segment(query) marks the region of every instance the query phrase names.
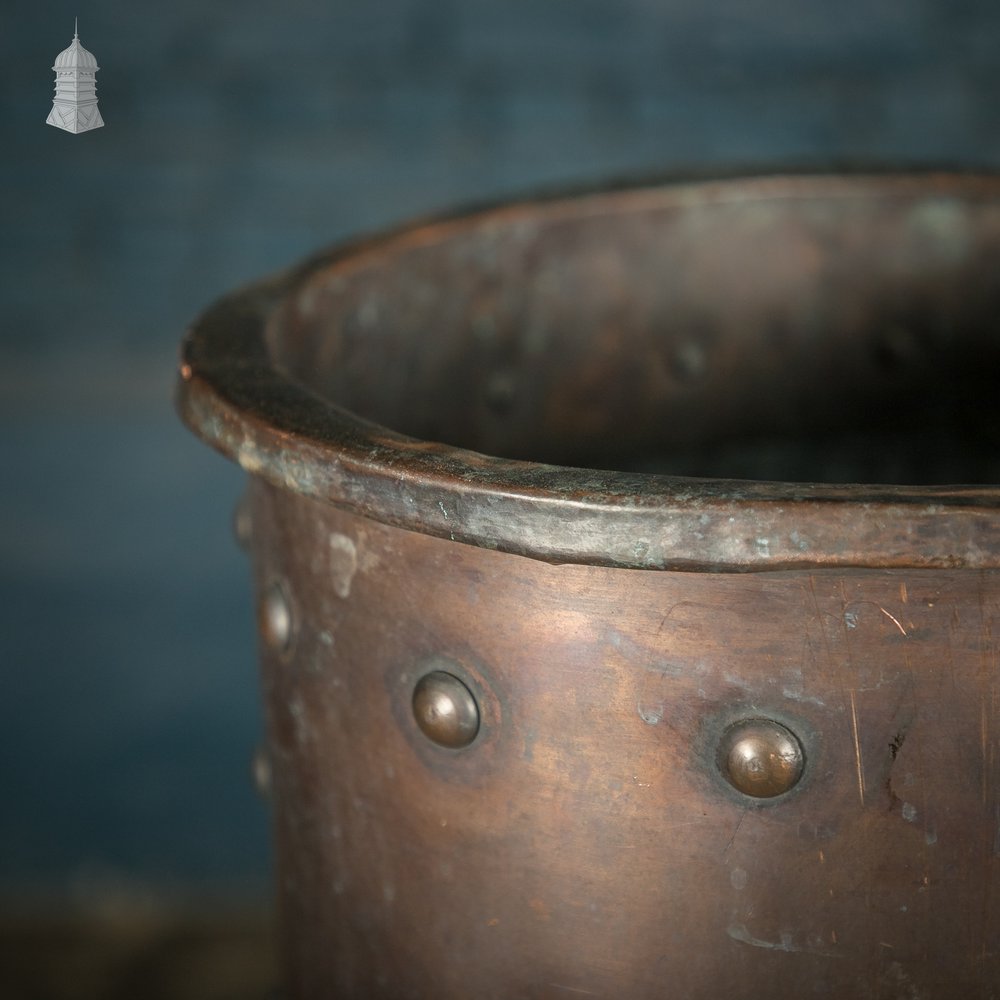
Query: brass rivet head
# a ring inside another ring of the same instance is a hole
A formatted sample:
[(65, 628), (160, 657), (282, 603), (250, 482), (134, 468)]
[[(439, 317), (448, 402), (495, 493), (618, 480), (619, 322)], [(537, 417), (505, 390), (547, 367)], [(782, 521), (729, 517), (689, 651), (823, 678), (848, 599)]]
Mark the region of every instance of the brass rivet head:
[(252, 544), (253, 529), (251, 509), (248, 495), (244, 494), (234, 507), (232, 522), (234, 536), (239, 547), (245, 551), (249, 551)]
[(259, 795), (265, 799), (270, 798), (272, 782), (272, 768), (271, 757), (267, 747), (262, 745), (255, 750), (251, 762), (251, 772), (254, 785)]
[(421, 678), (415, 687), (412, 704), (415, 719), (422, 732), (432, 741), (441, 746), (453, 749), (463, 748), (471, 744), (478, 734), (480, 723), (479, 711), (475, 698), (467, 686), (455, 676), (444, 671), (434, 671)]
[(261, 602), (260, 623), (265, 641), (272, 647), (283, 652), (289, 648), (292, 630), (292, 616), (287, 597), (281, 584), (275, 581), (265, 591)]
[(743, 794), (756, 798), (772, 798), (790, 791), (800, 779), (804, 768), (804, 756), (801, 744), (795, 735), (783, 725), (768, 719), (750, 719), (736, 723), (728, 728), (722, 738), (717, 759), (722, 774), (730, 784)]

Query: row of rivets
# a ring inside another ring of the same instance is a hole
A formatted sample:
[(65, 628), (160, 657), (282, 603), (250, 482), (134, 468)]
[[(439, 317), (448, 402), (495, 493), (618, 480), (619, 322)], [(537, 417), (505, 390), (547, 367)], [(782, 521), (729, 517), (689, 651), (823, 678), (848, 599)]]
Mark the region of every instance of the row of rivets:
[[(805, 761), (802, 746), (795, 734), (785, 726), (770, 719), (754, 718), (737, 722), (727, 728), (719, 744), (716, 762), (726, 780), (741, 793), (754, 798), (773, 798), (790, 791), (802, 777)], [(460, 679), (444, 671), (436, 670), (421, 678), (415, 688), (412, 701), (413, 712), (418, 726), (431, 741), (441, 746), (456, 749), (470, 745), (478, 734), (480, 722), (479, 708), (471, 691)]]
[[(718, 747), (716, 759), (721, 774), (739, 792), (753, 798), (774, 798), (791, 790), (801, 778), (806, 762), (801, 743), (794, 733), (784, 725), (766, 718), (750, 718), (731, 724), (723, 734)], [(472, 744), (480, 731), (480, 710), (473, 692), (461, 679), (444, 670), (434, 670), (421, 677), (416, 683), (412, 698), (412, 712), (418, 728), (433, 743), (449, 749), (462, 749)], [(292, 616), (284, 586), (276, 580), (264, 591), (261, 608), (261, 627), (266, 642), (280, 653), (288, 650), (291, 641)]]
[[(443, 670), (435, 670), (421, 677), (415, 687), (412, 699), (412, 709), (416, 723), (427, 738), (440, 746), (455, 749), (467, 747), (475, 740), (480, 728), (480, 712), (476, 699), (470, 690), (459, 678)], [(260, 625), (265, 642), (279, 652), (286, 652), (291, 645), (293, 622), (288, 597), (283, 584), (275, 580), (264, 591), (260, 607)]]
[[(280, 606), (283, 595), (279, 593), (277, 597), (265, 598), (261, 608), (262, 631), (267, 642), (273, 644), (279, 641), (283, 647), (290, 639), (291, 617), (286, 605), (283, 610)], [(248, 493), (244, 493), (234, 507), (232, 515), (232, 528), (234, 537), (239, 547), (245, 552), (249, 552), (252, 545), (253, 525)], [(270, 756), (266, 746), (261, 745), (253, 752), (250, 768), (252, 781), (259, 795), (266, 800), (270, 797), (271, 785), (271, 765)]]

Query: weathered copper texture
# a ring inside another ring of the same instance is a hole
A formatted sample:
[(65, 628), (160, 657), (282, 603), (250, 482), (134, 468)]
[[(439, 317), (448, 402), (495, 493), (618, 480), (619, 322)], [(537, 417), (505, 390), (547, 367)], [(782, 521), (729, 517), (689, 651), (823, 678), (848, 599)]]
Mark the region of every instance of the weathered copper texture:
[(984, 997), (1000, 991), (1000, 501), (995, 390), (1000, 350), (1000, 180), (991, 176), (921, 175), (779, 176), (672, 184), (509, 206), (424, 225), (327, 254), (222, 301), (200, 319), (184, 344), (178, 405), (190, 427), (253, 474), (240, 535), (250, 539), (259, 599), (282, 953), (288, 997), (539, 998)]

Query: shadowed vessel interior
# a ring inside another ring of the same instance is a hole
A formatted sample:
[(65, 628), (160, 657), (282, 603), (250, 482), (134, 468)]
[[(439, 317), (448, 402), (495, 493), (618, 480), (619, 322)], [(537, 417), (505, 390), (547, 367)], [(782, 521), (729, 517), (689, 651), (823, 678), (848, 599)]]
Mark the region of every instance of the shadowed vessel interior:
[(988, 406), (1000, 349), (994, 326), (1000, 303), (1000, 211), (994, 201), (931, 184), (918, 196), (903, 184), (897, 195), (818, 180), (790, 193), (777, 181), (744, 192), (723, 186), (697, 200), (638, 194), (619, 212), (597, 197), (588, 210), (541, 209), (537, 219), (501, 212), (468, 226), (439, 225), (313, 276), (268, 325), (268, 343), (275, 363), (303, 384), (355, 413), (406, 434), (498, 456), (565, 465), (701, 476), (839, 483), (998, 483), (997, 410)]

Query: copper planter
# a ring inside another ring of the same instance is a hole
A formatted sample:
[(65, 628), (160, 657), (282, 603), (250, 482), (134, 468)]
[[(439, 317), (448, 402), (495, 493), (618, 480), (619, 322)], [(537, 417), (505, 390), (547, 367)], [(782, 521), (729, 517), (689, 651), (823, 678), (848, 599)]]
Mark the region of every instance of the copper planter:
[(1000, 521), (995, 381), (1000, 353), (1000, 179), (926, 174), (774, 177), (675, 184), (521, 204), (423, 225), (327, 254), (219, 302), (198, 321), (184, 344), (178, 405), (191, 429), (251, 472), (250, 509), (270, 750), (281, 944), (288, 997), (487, 998), (989, 997), (1000, 990)]

